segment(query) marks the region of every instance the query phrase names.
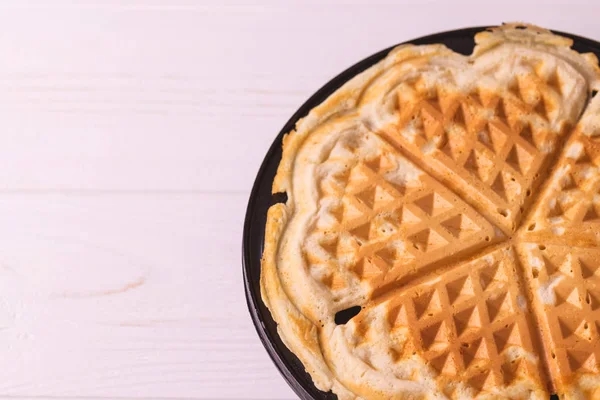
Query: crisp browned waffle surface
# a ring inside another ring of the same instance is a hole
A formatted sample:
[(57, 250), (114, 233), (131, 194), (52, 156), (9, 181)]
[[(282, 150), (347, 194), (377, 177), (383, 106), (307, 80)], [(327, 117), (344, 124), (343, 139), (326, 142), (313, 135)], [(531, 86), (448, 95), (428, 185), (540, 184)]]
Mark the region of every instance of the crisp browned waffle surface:
[[(531, 25), (524, 29), (510, 24), (477, 34), (473, 56), (461, 56), (440, 45), (398, 47), (385, 59), (351, 80), (306, 116), (284, 140), (283, 154), (272, 192), (287, 192), (288, 200), (269, 209), (261, 278), (262, 297), (278, 325), (281, 340), (298, 356), (320, 390), (335, 392), (340, 399), (546, 399), (553, 392), (566, 399), (600, 398), (600, 97), (592, 96), (600, 85), (600, 71), (595, 56), (573, 52), (570, 40)], [(348, 321), (335, 321), (339, 312), (360, 305), (360, 312)]]

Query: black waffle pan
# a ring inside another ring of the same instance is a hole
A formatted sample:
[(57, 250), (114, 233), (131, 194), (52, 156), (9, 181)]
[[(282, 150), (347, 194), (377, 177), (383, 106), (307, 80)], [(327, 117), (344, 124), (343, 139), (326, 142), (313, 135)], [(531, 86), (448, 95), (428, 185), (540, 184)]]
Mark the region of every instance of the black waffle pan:
[[(260, 260), (262, 254), (267, 211), (272, 204), (285, 201), (285, 195), (272, 195), (271, 190), (274, 177), (282, 155), (282, 139), (284, 134), (292, 130), (299, 119), (307, 115), (310, 110), (319, 104), (351, 78), (365, 70), (384, 58), (395, 46), (376, 53), (356, 63), (329, 81), (306, 101), (287, 122), (276, 137), (265, 157), (259, 170), (253, 186), (247, 208), (243, 233), (242, 253), (243, 273), (247, 303), (254, 325), (263, 344), (277, 368), (294, 391), (303, 400), (334, 400), (338, 397), (331, 393), (325, 393), (317, 389), (302, 364), (294, 354), (289, 351), (278, 336), (276, 324), (273, 320), (270, 313), (262, 301), (260, 291), (260, 277), (261, 267)], [(434, 34), (405, 42), (418, 45), (440, 43), (459, 53), (467, 55), (471, 54), (474, 47), (474, 35), (488, 27), (474, 27)], [(589, 39), (558, 31), (554, 33), (574, 39), (573, 49), (581, 53), (594, 52), (600, 59), (600, 43)]]

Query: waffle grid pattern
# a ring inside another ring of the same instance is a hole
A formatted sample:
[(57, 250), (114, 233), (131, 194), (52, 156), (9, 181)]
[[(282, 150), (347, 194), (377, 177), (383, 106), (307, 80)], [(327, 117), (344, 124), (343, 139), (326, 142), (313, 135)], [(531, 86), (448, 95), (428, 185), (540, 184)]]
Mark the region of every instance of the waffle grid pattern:
[(480, 88), (465, 96), (446, 93), (443, 88), (431, 87), (422, 78), (411, 83), (402, 85), (398, 96), (399, 124), (383, 133), (386, 138), (418, 159), (427, 158), (430, 170), (436, 177), (436, 171), (443, 171), (444, 177), (456, 188), (465, 187), (461, 194), (472, 199), (482, 199), (499, 211), (486, 216), (508, 233), (514, 231), (518, 226), (524, 208), (529, 205), (529, 200), (548, 157), (565, 131), (566, 125), (560, 123), (554, 111), (561, 106), (562, 99), (570, 89), (561, 84), (558, 69), (548, 72), (541, 66), (524, 65), (528, 73), (515, 79), (501, 95)]
[[(321, 189), (332, 201), (333, 206), (328, 209), (334, 223), (325, 226), (313, 233), (318, 244), (324, 252), (307, 254), (310, 265), (334, 264), (348, 254), (352, 261), (349, 268), (360, 280), (367, 280), (375, 287), (401, 278), (401, 273), (406, 270), (415, 270), (441, 259), (451, 249), (456, 252), (481, 247), (491, 241), (495, 231), (490, 224), (462, 200), (426, 174), (403, 184), (393, 183), (385, 175), (395, 166), (392, 155), (383, 155), (368, 161), (360, 161), (351, 168), (335, 175), (332, 180), (322, 183)], [(322, 279), (330, 287), (342, 288), (341, 279), (329, 273), (324, 275)], [(338, 270), (338, 265), (332, 265), (332, 271)]]
[(600, 337), (600, 274), (598, 260), (600, 256), (600, 250), (596, 249), (571, 248), (557, 245), (541, 245), (525, 243), (522, 247), (523, 258), (533, 261), (524, 265), (534, 292), (534, 306), (542, 324), (542, 332), (547, 345), (551, 373), (558, 378), (578, 373), (599, 373), (598, 364), (600, 357), (600, 349), (597, 344)]
[(578, 130), (574, 134), (567, 146), (557, 172), (551, 179), (537, 209), (527, 224), (529, 237), (534, 240), (551, 241), (559, 234), (566, 237), (581, 238), (585, 240), (585, 244), (598, 243), (595, 233), (600, 222), (600, 157), (600, 143), (597, 136), (589, 136)]
[[(474, 396), (499, 384), (510, 385), (518, 374), (531, 374), (536, 368), (531, 362), (521, 359), (515, 362), (503, 354), (510, 346), (517, 346), (528, 351), (533, 350), (529, 337), (527, 321), (518, 304), (518, 297), (522, 295), (514, 273), (515, 267), (510, 247), (493, 252), (485, 260), (481, 259), (459, 267), (453, 274), (450, 282), (442, 281), (433, 285), (423, 285), (390, 302), (389, 310), (391, 328), (407, 326), (412, 330), (416, 348), (447, 384), (457, 379), (468, 382)], [(447, 395), (452, 396), (450, 384)]]
[[(472, 396), (510, 386), (516, 379), (527, 378), (537, 382), (547, 382), (551, 390), (562, 391), (581, 374), (600, 372), (600, 291), (590, 264), (599, 263), (600, 252), (588, 248), (600, 244), (592, 232), (600, 219), (600, 170), (597, 163), (600, 147), (597, 139), (574, 131), (550, 178), (546, 179), (546, 167), (568, 126), (555, 113), (572, 89), (562, 81), (560, 70), (527, 64), (527, 71), (497, 95), (480, 88), (467, 95), (455, 95), (427, 84), (422, 78), (399, 86), (397, 97), (398, 123), (376, 134), (385, 141), (384, 152), (361, 157), (353, 146), (345, 144), (325, 157), (322, 166), (345, 164), (319, 181), (318, 189), (326, 217), (316, 224), (307, 241), (317, 246), (304, 246), (305, 258), (313, 276), (334, 294), (357, 283), (370, 287), (375, 297), (386, 298), (389, 329), (410, 329), (413, 340), (401, 351), (390, 347), (394, 359), (403, 360), (413, 351), (425, 359), (449, 397), (455, 399), (456, 381), (464, 382)], [(570, 261), (568, 274), (555, 262), (539, 254), (550, 235), (556, 252)], [(396, 179), (399, 161), (411, 164), (405, 157), (417, 164), (418, 175)], [(434, 270), (436, 280), (398, 288), (398, 281), (426, 276)], [(549, 181), (527, 221), (520, 220), (532, 205), (533, 193), (545, 181)], [(555, 237), (571, 228), (579, 241), (572, 243)], [(484, 256), (473, 256), (505, 240), (507, 245)], [(542, 343), (538, 343), (535, 328), (536, 320), (540, 325)], [(541, 354), (540, 359), (530, 360), (524, 354)], [(376, 369), (366, 356), (361, 358), (368, 366)], [(366, 308), (382, 303), (373, 298)], [(545, 269), (536, 267), (538, 258)]]

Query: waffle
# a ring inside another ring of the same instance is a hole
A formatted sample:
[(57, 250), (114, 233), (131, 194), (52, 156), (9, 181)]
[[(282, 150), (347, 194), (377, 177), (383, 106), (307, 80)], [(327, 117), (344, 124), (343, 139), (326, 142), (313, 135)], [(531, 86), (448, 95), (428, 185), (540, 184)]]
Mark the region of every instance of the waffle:
[(335, 392), (340, 399), (469, 399), (473, 398), (546, 399), (553, 392), (566, 399), (600, 398), (600, 223), (600, 97), (592, 97), (600, 84), (600, 70), (595, 56), (571, 51), (571, 41), (538, 27), (508, 24), (475, 35), (476, 47), (471, 56), (458, 55), (442, 45), (398, 46), (382, 61), (355, 77), (313, 110), (284, 138), (283, 155), (273, 186), (273, 193), (286, 192), (287, 202), (273, 205), (268, 211), (261, 277), (262, 297), (277, 324), (280, 337), (302, 362), (319, 390)]

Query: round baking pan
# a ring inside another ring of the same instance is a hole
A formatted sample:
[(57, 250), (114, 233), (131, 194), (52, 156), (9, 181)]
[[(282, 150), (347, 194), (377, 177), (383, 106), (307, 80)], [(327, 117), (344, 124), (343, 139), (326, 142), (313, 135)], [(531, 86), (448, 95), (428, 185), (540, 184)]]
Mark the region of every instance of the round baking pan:
[[(247, 208), (243, 233), (242, 252), (242, 259), (245, 290), (248, 307), (255, 327), (262, 342), (274, 363), (287, 382), (302, 400), (320, 399), (329, 400), (338, 399), (334, 394), (322, 392), (315, 387), (309, 374), (305, 371), (304, 367), (297, 357), (287, 349), (278, 335), (277, 326), (261, 299), (260, 286), (261, 256), (262, 256), (267, 210), (272, 204), (285, 201), (285, 195), (271, 195), (272, 183), (282, 155), (282, 139), (285, 134), (292, 130), (299, 119), (307, 115), (310, 110), (322, 102), (332, 93), (353, 77), (383, 59), (395, 46), (376, 53), (358, 62), (341, 73), (327, 83), (307, 100), (284, 125), (268, 151), (259, 170), (253, 186)], [(440, 43), (459, 53), (467, 55), (471, 54), (474, 47), (474, 35), (489, 27), (473, 27), (463, 29), (439, 33), (404, 42), (418, 45)], [(581, 53), (594, 52), (600, 59), (600, 43), (589, 39), (562, 32), (555, 31), (557, 34), (571, 38), (574, 42), (573, 49)]]

